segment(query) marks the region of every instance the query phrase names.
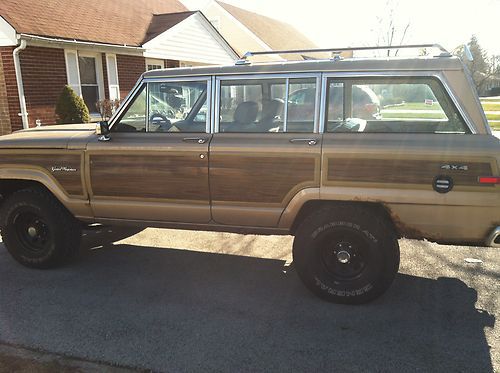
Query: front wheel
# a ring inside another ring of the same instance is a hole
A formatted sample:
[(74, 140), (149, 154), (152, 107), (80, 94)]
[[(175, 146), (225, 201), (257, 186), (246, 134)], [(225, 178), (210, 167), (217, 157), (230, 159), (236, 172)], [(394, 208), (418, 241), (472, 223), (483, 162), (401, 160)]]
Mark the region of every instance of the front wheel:
[(365, 207), (339, 206), (321, 209), (307, 217), (297, 230), (293, 246), (293, 259), (299, 276), (308, 289), (323, 299), (336, 303), (353, 304), (359, 304), (368, 302), (380, 296), (391, 284), (398, 270), (400, 255), (398, 242), (394, 230), (385, 217), (376, 214)]
[(72, 258), (79, 250), (81, 235), (81, 225), (51, 194), (40, 188), (30, 188), (15, 192), (3, 203), (0, 213), (0, 227), (3, 240), (8, 251), (18, 262), (28, 267), (37, 268), (49, 268), (62, 264)]

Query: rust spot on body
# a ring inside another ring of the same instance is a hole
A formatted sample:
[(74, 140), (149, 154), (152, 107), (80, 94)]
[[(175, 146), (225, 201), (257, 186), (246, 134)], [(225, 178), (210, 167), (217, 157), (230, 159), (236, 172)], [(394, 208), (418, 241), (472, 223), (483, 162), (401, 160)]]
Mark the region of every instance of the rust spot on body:
[[(423, 232), (413, 227), (409, 226), (402, 221), (399, 216), (390, 209), (386, 207), (390, 215), (392, 221), (398, 233), (401, 238), (422, 239), (427, 238), (425, 239), (430, 239), (430, 237)], [(435, 239), (438, 239), (437, 236)]]

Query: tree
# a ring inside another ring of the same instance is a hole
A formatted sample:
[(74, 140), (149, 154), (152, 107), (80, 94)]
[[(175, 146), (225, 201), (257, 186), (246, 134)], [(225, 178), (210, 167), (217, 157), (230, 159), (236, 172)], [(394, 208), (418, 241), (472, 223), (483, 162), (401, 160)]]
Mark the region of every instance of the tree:
[(86, 123), (90, 122), (90, 116), (89, 111), (83, 99), (75, 94), (74, 90), (70, 86), (66, 85), (60, 95), (57, 103), (55, 111), (58, 118), (58, 123), (62, 124), (65, 123)]
[(468, 68), (474, 81), (476, 88), (479, 93), (484, 93), (484, 88), (489, 79), (493, 76), (500, 73), (499, 56), (494, 56), (490, 58), (480, 45), (476, 36), (472, 34), (470, 41), (466, 44), (473, 58), (472, 62), (470, 60), (464, 46), (457, 47), (453, 53), (462, 59), (462, 60)]
[[(383, 13), (376, 17), (377, 21), (377, 27), (373, 30), (377, 36), (376, 43), (377, 46), (386, 46), (403, 45), (406, 39), (409, 29), (410, 31), (411, 24), (410, 20), (403, 18), (399, 11), (399, 3), (395, 0), (387, 0), (383, 8)], [(387, 56), (391, 56), (391, 51), (396, 57), (399, 51), (400, 50), (390, 51), (392, 50), (387, 50)]]

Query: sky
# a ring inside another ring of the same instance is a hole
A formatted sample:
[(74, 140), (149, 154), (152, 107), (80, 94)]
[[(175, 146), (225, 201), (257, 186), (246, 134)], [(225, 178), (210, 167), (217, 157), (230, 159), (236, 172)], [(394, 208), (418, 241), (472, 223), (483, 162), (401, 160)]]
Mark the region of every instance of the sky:
[[(500, 55), (500, 0), (476, 0), (472, 1), (448, 0), (343, 0), (307, 0), (303, 1), (277, 0), (222, 0), (227, 3), (292, 24), (311, 40), (321, 47), (366, 46), (373, 46), (387, 28), (389, 9), (394, 9), (394, 16), (397, 39), (399, 40), (406, 25), (410, 24), (404, 43), (409, 44), (439, 43), (450, 51), (468, 41), (472, 35), (476, 35), (481, 46), (491, 55)], [(208, 0), (182, 0), (188, 7), (201, 8)]]

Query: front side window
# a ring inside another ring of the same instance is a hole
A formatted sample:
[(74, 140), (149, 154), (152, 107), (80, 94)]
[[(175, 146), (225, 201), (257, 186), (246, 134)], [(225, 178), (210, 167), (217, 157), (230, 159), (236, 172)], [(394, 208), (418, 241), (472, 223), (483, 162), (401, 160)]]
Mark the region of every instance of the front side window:
[(191, 81), (189, 82), (155, 82), (144, 84), (128, 107), (113, 127), (113, 131), (120, 132), (146, 132), (150, 133), (169, 132), (206, 132), (209, 119), (207, 103), (207, 81)]
[(344, 80), (330, 79), (328, 83), (328, 104), (326, 132), (385, 132), (408, 133), (465, 133), (469, 132), (464, 122), (446, 93), (443, 86), (437, 80), (430, 78), (379, 78), (375, 79), (348, 79)]
[(193, 82), (167, 82), (149, 83), (148, 87), (149, 113), (148, 117), (149, 121), (148, 132), (206, 132), (208, 118), (207, 109), (207, 81), (195, 81)]
[(258, 79), (232, 80), (222, 81), (220, 87), (219, 132), (255, 132), (259, 133), (274, 132), (314, 132), (316, 105), (316, 78), (278, 78), (276, 79)]
[(134, 99), (129, 106), (125, 113), (121, 115), (120, 119), (113, 125), (112, 130), (114, 132), (146, 132), (146, 85), (143, 85)]

